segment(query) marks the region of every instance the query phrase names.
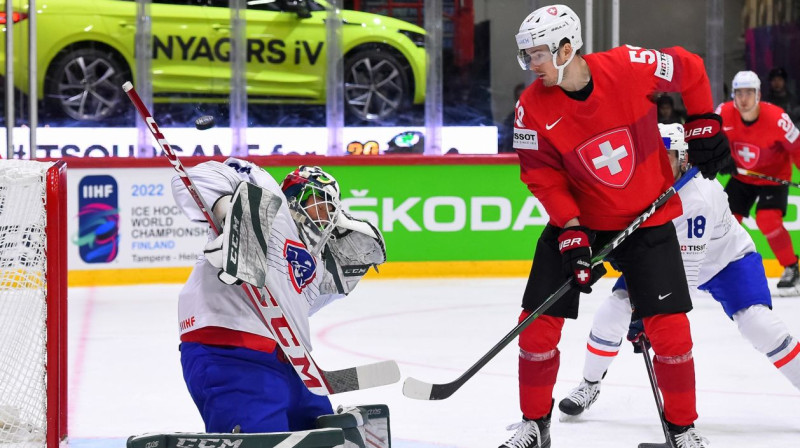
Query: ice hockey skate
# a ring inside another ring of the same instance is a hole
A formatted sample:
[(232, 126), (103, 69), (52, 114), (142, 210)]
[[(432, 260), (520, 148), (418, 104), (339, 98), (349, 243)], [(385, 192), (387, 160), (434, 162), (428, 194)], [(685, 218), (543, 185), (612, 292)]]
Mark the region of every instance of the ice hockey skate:
[(524, 419), (520, 422), (511, 425), (506, 428), (508, 430), (516, 430), (515, 434), (498, 448), (548, 448), (551, 446), (550, 437), (550, 413), (546, 416), (537, 420), (530, 420)]
[(798, 263), (795, 263), (786, 267), (777, 285), (777, 289), (778, 295), (783, 297), (790, 296), (796, 296), (800, 295), (800, 269), (798, 269)]
[(693, 425), (680, 427), (668, 423), (670, 437), (673, 444), (676, 448), (703, 448), (710, 447), (710, 444), (708, 440), (700, 435)]
[(597, 400), (600, 390), (600, 383), (583, 380), (580, 385), (572, 390), (569, 395), (560, 401), (559, 408), (562, 413), (560, 419), (562, 420), (578, 416), (590, 408), (593, 403)]

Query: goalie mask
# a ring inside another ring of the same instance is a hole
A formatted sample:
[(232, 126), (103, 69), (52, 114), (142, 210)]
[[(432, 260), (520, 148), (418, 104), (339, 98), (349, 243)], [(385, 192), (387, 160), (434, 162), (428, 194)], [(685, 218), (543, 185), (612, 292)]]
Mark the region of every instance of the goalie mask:
[(281, 184), (281, 188), (288, 201), (288, 205), (293, 218), (297, 224), (301, 236), (311, 253), (316, 257), (320, 254), (336, 225), (341, 212), (340, 191), (338, 184), (335, 178), (318, 167), (303, 165), (288, 174)]

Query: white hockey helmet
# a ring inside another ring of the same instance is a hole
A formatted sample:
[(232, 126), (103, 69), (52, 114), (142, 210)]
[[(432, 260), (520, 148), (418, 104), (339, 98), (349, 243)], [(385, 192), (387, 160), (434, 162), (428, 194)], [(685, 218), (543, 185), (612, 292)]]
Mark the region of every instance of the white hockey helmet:
[[(563, 70), (572, 60), (575, 54), (583, 45), (580, 20), (572, 9), (564, 5), (557, 4), (539, 8), (530, 14), (522, 23), (516, 36), (518, 51), (518, 61), (524, 70), (530, 70), (530, 57), (524, 50), (545, 44), (553, 56), (553, 62), (558, 70), (559, 76), (557, 84), (561, 83), (563, 76)], [(573, 52), (569, 59), (560, 67), (556, 62), (557, 51), (563, 39), (568, 39), (573, 48)]]
[(752, 71), (739, 71), (734, 77), (732, 83), (732, 88), (731, 97), (734, 98), (734, 92), (739, 89), (755, 89), (757, 95), (760, 91), (761, 81), (757, 74)]
[(687, 155), (688, 145), (685, 140), (684, 128), (680, 123), (666, 124), (659, 123), (658, 125), (659, 131), (667, 151), (677, 151), (679, 164), (682, 172), (687, 160)]

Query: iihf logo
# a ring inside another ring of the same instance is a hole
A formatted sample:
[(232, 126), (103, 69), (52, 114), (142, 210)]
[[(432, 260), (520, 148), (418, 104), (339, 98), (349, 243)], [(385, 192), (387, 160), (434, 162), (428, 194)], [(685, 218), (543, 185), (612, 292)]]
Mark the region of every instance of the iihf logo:
[(293, 286), (297, 293), (302, 293), (302, 290), (314, 280), (316, 273), (316, 261), (303, 244), (299, 242), (292, 241), (287, 239), (284, 246), (283, 255), (288, 262), (289, 274)]
[(116, 181), (113, 177), (105, 175), (87, 176), (81, 179), (78, 188), (78, 216), (79, 226), (78, 235), (73, 237), (73, 242), (79, 246), (79, 253), (82, 260), (87, 263), (108, 263), (115, 259), (119, 250), (119, 227), (118, 186)]

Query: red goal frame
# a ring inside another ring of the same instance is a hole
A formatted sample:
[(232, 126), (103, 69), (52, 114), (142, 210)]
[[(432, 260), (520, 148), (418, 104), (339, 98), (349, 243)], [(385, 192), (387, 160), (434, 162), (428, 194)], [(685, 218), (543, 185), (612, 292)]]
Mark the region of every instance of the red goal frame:
[(57, 448), (67, 437), (67, 406), (68, 400), (67, 365), (67, 275), (68, 271), (67, 258), (67, 167), (65, 162), (58, 161), (46, 172), (46, 191), (45, 195), (46, 207), (46, 279), (47, 325), (46, 386), (47, 394), (46, 447)]

